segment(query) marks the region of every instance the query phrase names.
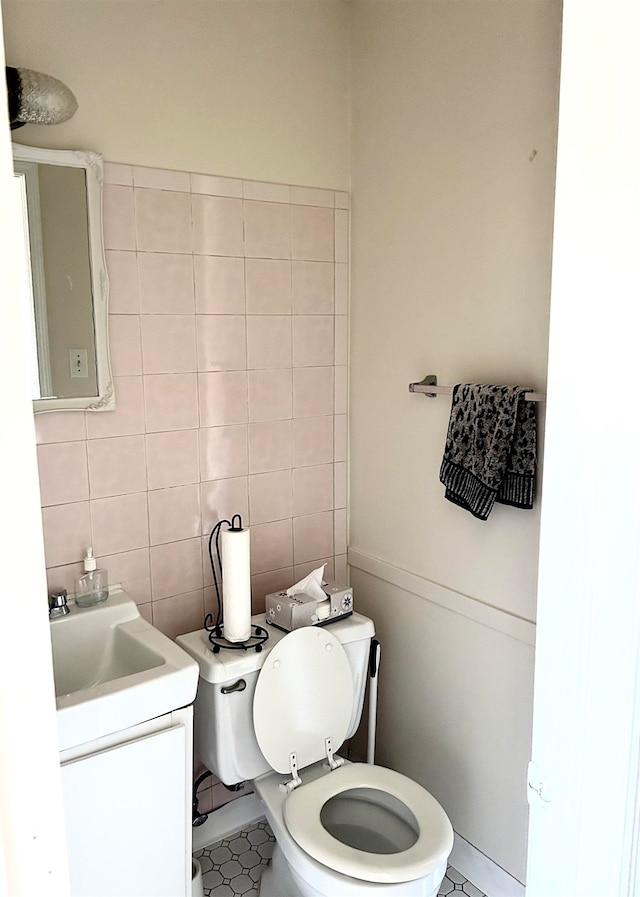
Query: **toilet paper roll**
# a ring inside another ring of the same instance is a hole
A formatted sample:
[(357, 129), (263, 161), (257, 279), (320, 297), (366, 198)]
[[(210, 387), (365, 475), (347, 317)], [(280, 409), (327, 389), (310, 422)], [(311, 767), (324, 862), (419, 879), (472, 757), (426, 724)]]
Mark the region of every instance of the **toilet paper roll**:
[(250, 569), (250, 530), (247, 528), (239, 530), (223, 530), (221, 534), (221, 553), (224, 637), (230, 642), (239, 642), (247, 640), (251, 634), (251, 592)]

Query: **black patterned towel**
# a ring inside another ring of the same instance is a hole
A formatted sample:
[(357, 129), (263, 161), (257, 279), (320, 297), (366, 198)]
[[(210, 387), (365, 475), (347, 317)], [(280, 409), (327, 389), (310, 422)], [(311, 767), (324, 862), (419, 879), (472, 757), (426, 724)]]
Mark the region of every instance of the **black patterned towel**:
[(526, 388), (488, 385), (461, 384), (454, 386), (451, 411), (443, 460), (440, 471), (440, 480), (445, 486), (445, 498), (469, 511), (482, 521), (487, 519), (495, 501), (520, 508), (532, 509), (535, 493), (536, 455), (536, 424), (534, 403), (525, 400)]

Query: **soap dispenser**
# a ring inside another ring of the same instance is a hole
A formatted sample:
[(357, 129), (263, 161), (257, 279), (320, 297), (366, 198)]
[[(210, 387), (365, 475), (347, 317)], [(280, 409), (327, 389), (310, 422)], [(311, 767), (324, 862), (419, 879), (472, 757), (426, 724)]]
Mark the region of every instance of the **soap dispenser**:
[(94, 556), (92, 547), (88, 547), (86, 556), (84, 560), (84, 573), (75, 580), (75, 603), (81, 607), (90, 607), (103, 602), (108, 598), (108, 582), (106, 569), (97, 568), (96, 560)]

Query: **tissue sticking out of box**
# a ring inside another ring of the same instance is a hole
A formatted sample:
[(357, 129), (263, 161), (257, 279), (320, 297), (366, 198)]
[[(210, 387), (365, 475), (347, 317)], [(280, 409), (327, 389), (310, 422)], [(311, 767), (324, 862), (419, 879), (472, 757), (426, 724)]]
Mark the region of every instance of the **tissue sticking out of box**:
[(316, 601), (315, 615), (318, 621), (325, 620), (330, 614), (330, 604), (327, 596), (322, 588), (323, 580), (323, 576), (326, 564), (314, 570), (301, 580), (286, 590), (287, 596), (292, 597), (299, 595), (304, 596), (308, 596)]
[(319, 602), (327, 600), (327, 596), (322, 588), (323, 580), (323, 576), (326, 564), (314, 570), (301, 580), (286, 590), (287, 596), (293, 596), (302, 593), (306, 594), (314, 598)]
[(321, 566), (287, 590), (266, 595), (265, 600), (267, 622), (286, 631), (291, 631), (302, 626), (321, 625), (335, 621), (351, 614), (353, 610), (353, 593), (350, 587), (331, 582), (324, 582), (323, 575), (326, 564)]

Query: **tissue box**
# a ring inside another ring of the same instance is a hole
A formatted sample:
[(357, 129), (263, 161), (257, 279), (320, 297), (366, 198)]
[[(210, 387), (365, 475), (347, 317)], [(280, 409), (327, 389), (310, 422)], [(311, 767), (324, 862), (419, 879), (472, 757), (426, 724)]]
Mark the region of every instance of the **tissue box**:
[(327, 596), (327, 601), (320, 602), (303, 592), (290, 597), (285, 591), (267, 594), (265, 598), (266, 622), (285, 631), (291, 631), (303, 626), (327, 624), (350, 615), (353, 611), (353, 591), (351, 587), (332, 582), (328, 582), (321, 587)]
[(300, 627), (313, 625), (319, 621), (316, 613), (318, 603), (316, 599), (303, 593), (289, 597), (285, 591), (265, 595), (266, 622), (286, 631), (291, 631)]

